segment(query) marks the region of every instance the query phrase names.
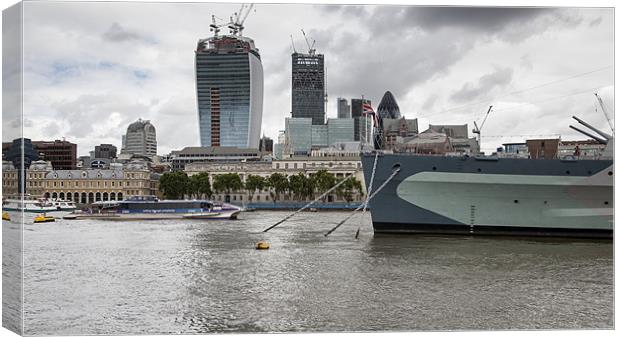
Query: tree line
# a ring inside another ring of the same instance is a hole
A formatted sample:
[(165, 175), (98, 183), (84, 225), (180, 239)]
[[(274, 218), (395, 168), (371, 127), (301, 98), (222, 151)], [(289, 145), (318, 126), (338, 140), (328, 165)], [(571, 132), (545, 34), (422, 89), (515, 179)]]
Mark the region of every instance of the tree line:
[[(215, 175), (211, 184), (208, 173), (204, 172), (189, 176), (184, 172), (174, 172), (164, 173), (159, 180), (159, 189), (164, 195), (166, 199), (182, 199), (187, 196), (191, 198), (211, 198), (214, 193), (224, 193), (229, 194), (241, 191), (247, 191), (250, 203), (258, 191), (268, 190), (273, 201), (280, 201), (285, 194), (295, 200), (306, 200), (313, 199), (322, 194), (334, 186), (344, 178), (338, 178), (333, 174), (323, 169), (307, 176), (301, 172), (295, 175), (288, 176), (276, 172), (267, 177), (255, 175), (248, 175), (244, 184), (238, 173), (230, 173)], [(335, 194), (349, 202), (353, 201), (355, 193), (362, 193), (362, 184), (358, 179), (353, 176), (336, 189)]]

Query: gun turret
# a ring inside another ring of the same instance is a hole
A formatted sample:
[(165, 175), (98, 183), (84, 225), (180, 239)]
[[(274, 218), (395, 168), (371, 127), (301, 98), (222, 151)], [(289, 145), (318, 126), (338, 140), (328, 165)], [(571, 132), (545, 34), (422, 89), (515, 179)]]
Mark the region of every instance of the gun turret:
[(607, 144), (608, 140), (601, 138), (590, 133), (582, 130), (578, 128), (571, 125), (569, 127), (572, 129), (577, 131), (585, 135), (594, 139), (600, 143), (601, 144)]
[[(581, 124), (600, 135), (601, 136), (607, 141), (608, 141), (613, 138), (612, 136), (594, 127), (582, 120), (575, 116), (571, 117), (576, 120)], [(584, 132), (571, 126), (571, 128), (575, 129), (581, 132), (581, 133), (585, 133)], [(598, 140), (597, 137), (592, 137), (592, 135), (589, 136)]]

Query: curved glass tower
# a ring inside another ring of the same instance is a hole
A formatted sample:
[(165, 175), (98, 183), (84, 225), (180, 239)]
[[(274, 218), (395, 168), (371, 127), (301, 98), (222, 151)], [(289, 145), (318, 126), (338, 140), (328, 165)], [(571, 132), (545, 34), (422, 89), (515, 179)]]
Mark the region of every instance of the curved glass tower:
[(261, 128), (263, 96), (263, 71), (259, 53), (252, 39), (246, 37), (234, 35), (216, 36), (199, 40), (197, 45), (195, 63), (197, 100), (201, 146), (231, 146), (245, 148), (258, 148)]
[(400, 110), (398, 105), (393, 95), (390, 91), (386, 91), (379, 104), (377, 108), (377, 112), (381, 118), (397, 119), (401, 117)]

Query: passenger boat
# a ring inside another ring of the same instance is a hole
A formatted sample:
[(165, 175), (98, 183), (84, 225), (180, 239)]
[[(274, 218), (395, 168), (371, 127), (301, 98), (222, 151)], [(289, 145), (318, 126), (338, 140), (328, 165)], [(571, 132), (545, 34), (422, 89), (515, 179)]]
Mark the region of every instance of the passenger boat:
[(72, 211), (76, 210), (75, 204), (71, 201), (67, 201), (59, 199), (47, 199), (43, 198), (33, 199), (27, 196), (22, 199), (4, 199), (2, 202), (2, 211), (15, 211), (31, 213), (40, 213), (60, 211)]
[(95, 202), (85, 215), (84, 212), (71, 214), (65, 217), (67, 219), (76, 218), (94, 218), (106, 220), (148, 220), (171, 219), (236, 219), (241, 209), (241, 208), (234, 205), (217, 203), (207, 200), (160, 200), (154, 196), (134, 196), (122, 201), (109, 201)]

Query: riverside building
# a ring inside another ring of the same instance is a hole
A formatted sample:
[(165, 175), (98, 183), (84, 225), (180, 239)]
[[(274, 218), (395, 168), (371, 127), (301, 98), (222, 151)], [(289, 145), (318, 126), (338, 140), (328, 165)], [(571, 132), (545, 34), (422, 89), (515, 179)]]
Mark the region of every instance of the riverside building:
[[(140, 161), (131, 161), (124, 165), (117, 164), (109, 169), (55, 170), (49, 162), (39, 160), (33, 162), (25, 172), (27, 193), (34, 197), (56, 198), (73, 201), (82, 204), (91, 203), (97, 201), (122, 200), (135, 195), (159, 195), (159, 174), (151, 172), (146, 162)], [(17, 194), (17, 169), (9, 162), (3, 161), (3, 180), (2, 191), (4, 195)]]
[(215, 36), (199, 40), (195, 52), (195, 62), (197, 101), (199, 124), (200, 142), (202, 147), (221, 146), (258, 149), (262, 121), (263, 99), (263, 71), (260, 54), (252, 39), (242, 36), (239, 31), (231, 35), (217, 36), (217, 29)]
[[(365, 191), (365, 187), (359, 154), (355, 156), (301, 156), (267, 162), (262, 161), (248, 162), (197, 162), (186, 165), (185, 172), (190, 176), (207, 171), (211, 183), (216, 175), (231, 173), (237, 173), (244, 184), (249, 175), (256, 175), (266, 178), (275, 172), (288, 176), (302, 173), (308, 176), (321, 170), (325, 170), (338, 178), (342, 178), (351, 174), (362, 183), (362, 193), (353, 193), (353, 201), (357, 202), (362, 201)], [(264, 190), (255, 192), (252, 198), (252, 202), (262, 203), (274, 201), (272, 191)], [(248, 191), (242, 190), (229, 194), (231, 203), (244, 204), (250, 202)], [(342, 202), (346, 201), (334, 193), (327, 198), (327, 202)], [(218, 193), (214, 192), (213, 200), (224, 201), (226, 197), (225, 193)], [(284, 193), (279, 201), (295, 201), (290, 194)]]

